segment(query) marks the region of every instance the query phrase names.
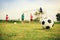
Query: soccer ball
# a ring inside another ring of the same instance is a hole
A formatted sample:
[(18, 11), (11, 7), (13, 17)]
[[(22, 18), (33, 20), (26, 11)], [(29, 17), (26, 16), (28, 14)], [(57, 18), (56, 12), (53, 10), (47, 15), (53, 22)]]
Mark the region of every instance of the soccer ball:
[(16, 22), (13, 23), (16, 24)]
[(45, 18), (41, 20), (41, 24), (44, 29), (51, 29), (54, 25), (54, 21), (50, 18)]

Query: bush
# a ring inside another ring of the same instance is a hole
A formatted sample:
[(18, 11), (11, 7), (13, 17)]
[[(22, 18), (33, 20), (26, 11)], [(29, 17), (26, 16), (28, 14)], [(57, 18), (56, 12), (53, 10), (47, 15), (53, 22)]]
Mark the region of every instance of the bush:
[(56, 17), (57, 21), (60, 21), (60, 13), (57, 13), (56, 15), (57, 19)]
[[(15, 23), (13, 22), (21, 23), (21, 21), (17, 20), (8, 20), (9, 23)], [(6, 20), (0, 20), (0, 22), (6, 22)]]
[(37, 18), (32, 21), (36, 22), (39, 22), (39, 18)]
[(6, 20), (0, 20), (0, 22), (6, 22)]
[(56, 24), (60, 24), (60, 22), (53, 22)]
[(28, 23), (30, 22), (26, 20), (23, 22)]

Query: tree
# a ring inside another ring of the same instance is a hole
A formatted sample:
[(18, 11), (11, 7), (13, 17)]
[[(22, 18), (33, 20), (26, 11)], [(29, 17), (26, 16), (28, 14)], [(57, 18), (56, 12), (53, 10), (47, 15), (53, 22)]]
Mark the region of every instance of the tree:
[(57, 21), (60, 21), (60, 13), (57, 13), (56, 15), (57, 19), (56, 17)]

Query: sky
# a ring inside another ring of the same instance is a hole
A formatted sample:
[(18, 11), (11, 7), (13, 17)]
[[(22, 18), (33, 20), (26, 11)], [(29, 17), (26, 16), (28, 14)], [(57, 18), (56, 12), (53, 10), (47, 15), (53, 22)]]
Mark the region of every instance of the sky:
[[(26, 13), (30, 13), (32, 13), (30, 12), (40, 8), (41, 6), (43, 9), (44, 13), (46, 13), (48, 17), (49, 16), (54, 17), (55, 19), (55, 15), (58, 11), (59, 9), (60, 11), (60, 0), (0, 0), (0, 19), (5, 19), (6, 14), (8, 14), (10, 17), (10, 19), (16, 19), (20, 18), (22, 13), (25, 13), (25, 15), (26, 15), (30, 15)], [(26, 18), (28, 16), (24, 17)]]

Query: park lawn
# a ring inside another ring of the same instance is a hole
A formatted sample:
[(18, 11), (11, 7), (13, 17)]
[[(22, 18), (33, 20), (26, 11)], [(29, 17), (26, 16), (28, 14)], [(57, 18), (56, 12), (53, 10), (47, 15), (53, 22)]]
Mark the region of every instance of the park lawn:
[(0, 23), (0, 40), (60, 40), (60, 24), (55, 24), (53, 28), (51, 29), (46, 30), (48, 29), (42, 29), (41, 24), (39, 23), (19, 23), (15, 24), (11, 23)]

